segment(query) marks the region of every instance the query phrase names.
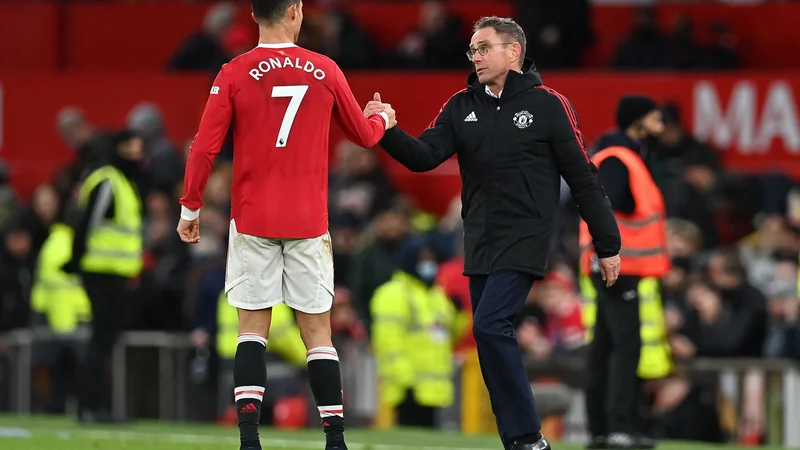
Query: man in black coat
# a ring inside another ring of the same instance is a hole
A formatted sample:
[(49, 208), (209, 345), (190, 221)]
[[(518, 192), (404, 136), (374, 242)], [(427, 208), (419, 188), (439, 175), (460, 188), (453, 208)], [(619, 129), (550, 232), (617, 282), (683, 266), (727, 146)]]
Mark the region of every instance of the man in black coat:
[[(550, 446), (539, 432), (541, 426), (516, 339), (512, 321), (522, 308), (533, 282), (544, 276), (559, 196), (561, 176), (569, 184), (582, 216), (588, 224), (605, 278), (611, 286), (619, 273), (620, 236), (615, 219), (596, 172), (586, 153), (575, 110), (564, 96), (544, 85), (531, 60), (524, 58), (526, 42), (523, 30), (511, 19), (486, 17), (476, 23), (468, 55), (477, 70), (468, 77), (468, 87), (452, 96), (444, 105), (427, 130), (417, 139), (395, 126), (387, 131), (380, 144), (388, 154), (411, 170), (417, 172), (430, 171), (457, 153), (461, 172), (465, 251), (465, 274), (470, 280), (470, 291), (474, 315), (473, 328), (483, 374), (505, 449), (546, 450)], [(364, 114), (369, 115), (390, 107), (376, 93), (375, 100), (367, 105)]]

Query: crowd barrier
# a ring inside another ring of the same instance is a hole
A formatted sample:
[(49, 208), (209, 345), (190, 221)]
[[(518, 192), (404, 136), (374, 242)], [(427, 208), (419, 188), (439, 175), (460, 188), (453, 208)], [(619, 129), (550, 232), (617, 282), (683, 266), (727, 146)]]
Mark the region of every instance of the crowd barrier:
[[(158, 385), (149, 387), (158, 391), (157, 419), (187, 421), (187, 380), (188, 366), (186, 357), (191, 345), (187, 334), (147, 331), (131, 331), (123, 333), (113, 350), (112, 365), (112, 394), (113, 414), (118, 420), (130, 417), (130, 401), (137, 401), (128, 394), (129, 375), (133, 374), (126, 354), (134, 348), (151, 348), (157, 350), (157, 356), (147, 367), (158, 369)], [(716, 383), (731, 382), (740, 383), (744, 373), (756, 371), (764, 374), (766, 382), (767, 444), (800, 449), (800, 427), (796, 426), (800, 413), (800, 366), (795, 362), (771, 359), (698, 359), (680, 363), (678, 371), (698, 382), (711, 379)], [(13, 332), (0, 336), (0, 349), (8, 352), (13, 374), (8, 381), (0, 379), (0, 384), (6, 384), (11, 396), (10, 411), (23, 414), (31, 413), (33, 350), (35, 344), (63, 340), (85, 342), (89, 336), (85, 329), (70, 335), (55, 335), (45, 328), (32, 328)], [(462, 431), (473, 434), (494, 432), (494, 422), (477, 364), (477, 352), (468, 352), (458, 366), (460, 394), (456, 406), (442, 413), (442, 427), (452, 428), (458, 422)], [(373, 360), (365, 343), (357, 343), (340, 348), (344, 386), (349, 398), (348, 408), (354, 416), (374, 418), (382, 413), (377, 409), (376, 376)], [(547, 361), (526, 361), (530, 379), (557, 378), (574, 389), (576, 404), (581, 402), (584, 377), (592, 375), (585, 372), (582, 358), (559, 358)], [(565, 440), (578, 440), (585, 435), (585, 420), (580, 405), (576, 411), (566, 414)], [(374, 423), (380, 427), (381, 418), (377, 418)], [(391, 426), (385, 421), (382, 426)]]

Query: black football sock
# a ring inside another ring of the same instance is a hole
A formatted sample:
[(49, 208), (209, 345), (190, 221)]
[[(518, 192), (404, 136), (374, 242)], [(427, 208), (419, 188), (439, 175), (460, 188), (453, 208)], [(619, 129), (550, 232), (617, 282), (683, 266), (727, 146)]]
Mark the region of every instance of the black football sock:
[(238, 336), (238, 344), (234, 361), (233, 376), (235, 386), (234, 391), (240, 437), (242, 447), (260, 449), (258, 429), (262, 404), (266, 381), (266, 366), (264, 357), (267, 339), (254, 333), (243, 333)]
[(307, 354), (308, 371), (310, 386), (320, 413), (321, 421), (328, 445), (339, 448), (346, 448), (344, 441), (343, 395), (338, 355), (334, 347), (317, 347), (309, 350)]

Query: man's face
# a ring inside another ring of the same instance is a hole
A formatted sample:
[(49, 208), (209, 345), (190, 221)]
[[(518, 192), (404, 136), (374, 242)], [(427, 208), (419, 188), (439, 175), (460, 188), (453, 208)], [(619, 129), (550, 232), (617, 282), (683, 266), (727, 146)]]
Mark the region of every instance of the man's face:
[(507, 44), (510, 40), (499, 35), (493, 28), (483, 28), (473, 34), (470, 45), (470, 50), (473, 54), (472, 60), (480, 83), (485, 84), (490, 84), (497, 79), (507, 74), (519, 60), (521, 46), (517, 43)]
[(125, 159), (132, 161), (142, 161), (144, 154), (144, 144), (142, 139), (138, 137), (135, 137), (121, 144), (119, 151), (121, 156)]
[(662, 114), (660, 110), (654, 110), (643, 117), (642, 122), (642, 128), (646, 135), (656, 137), (660, 135), (664, 130), (664, 124), (662, 118)]
[(16, 231), (8, 234), (5, 238), (5, 244), (6, 248), (11, 255), (19, 259), (25, 258), (30, 254), (32, 242), (30, 234), (25, 231)]

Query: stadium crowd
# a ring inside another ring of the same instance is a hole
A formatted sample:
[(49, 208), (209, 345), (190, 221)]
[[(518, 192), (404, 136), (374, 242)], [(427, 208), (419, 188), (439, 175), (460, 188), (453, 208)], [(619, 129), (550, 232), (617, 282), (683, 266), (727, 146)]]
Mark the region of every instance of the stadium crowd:
[[(714, 150), (693, 138), (684, 127), (676, 107), (664, 104), (666, 129), (658, 139), (648, 143), (652, 172), (667, 201), (669, 250), (674, 268), (662, 281), (671, 348), (676, 359), (702, 357), (751, 358), (800, 358), (800, 304), (798, 300), (798, 251), (800, 247), (800, 190), (784, 175), (751, 176), (724, 171)], [(165, 133), (166, 125), (156, 105), (143, 104), (133, 109), (123, 126), (144, 139), (146, 168), (138, 186), (144, 200), (146, 261), (134, 303), (127, 305), (128, 329), (187, 331), (198, 350), (213, 343), (218, 295), (223, 289), (232, 167), (230, 142), (222, 150), (207, 186), (201, 217), (201, 243), (184, 246), (174, 231), (182, 187), (183, 166), (190, 143), (173, 142)], [(379, 163), (375, 151), (345, 141), (331, 143), (336, 158), (330, 173), (330, 224), (336, 268), (333, 326), (338, 341), (369, 340), (370, 302), (375, 291), (400, 269), (395, 251), (410, 235), (429, 235), (439, 263), (438, 280), (459, 309), (467, 309), (468, 287), (460, 272), (460, 200), (455, 197), (447, 214), (439, 218), (417, 208), (413, 200), (400, 193)], [(68, 221), (74, 194), (84, 173), (100, 164), (111, 150), (107, 132), (88, 122), (78, 108), (64, 108), (55, 124), (66, 146), (74, 150), (75, 161), (37, 189), (28, 201), (22, 203), (10, 185), (11, 178), (25, 176), (0, 169), (0, 332), (27, 327), (37, 320), (30, 306), (38, 253), (53, 223)], [(517, 321), (520, 346), (532, 360), (582, 354), (586, 344), (576, 268), (578, 216), (564, 185), (558, 237), (553, 241), (549, 275), (532, 289), (525, 312)], [(363, 31), (339, 10), (309, 19), (301, 44), (332, 56), (344, 68), (387, 67), (468, 68), (462, 52), (468, 45), (441, 3), (429, 2), (423, 10), (419, 28), (398, 44), (396, 52), (383, 60)], [(695, 68), (710, 62), (713, 68), (728, 68), (736, 65), (724, 26), (719, 25), (720, 47), (702, 50), (691, 43), (691, 24), (681, 23), (672, 38), (655, 29), (649, 11), (643, 9), (635, 32), (620, 46), (615, 63), (618, 68)], [(541, 16), (521, 8), (521, 20), (536, 43), (531, 49), (540, 67), (573, 67), (591, 34), (585, 17), (568, 17), (563, 11)], [(211, 10), (204, 30), (189, 39), (169, 63), (169, 69), (215, 71), (222, 63), (250, 46), (249, 34), (231, 23), (227, 4)], [(659, 386), (654, 410), (662, 416), (662, 435), (674, 438), (722, 440), (709, 431), (720, 426), (696, 420), (697, 411), (718, 409), (705, 388), (678, 376)], [(757, 434), (764, 430), (764, 408), (756, 399), (743, 410), (744, 423)], [(763, 373), (748, 373), (745, 397), (763, 396)], [(523, 2), (540, 11), (542, 2)], [(545, 2), (562, 6), (587, 2)], [(553, 17), (540, 24), (532, 18)], [(586, 33), (561, 33), (578, 28)]]
[[(417, 27), (409, 32), (387, 51), (382, 51), (375, 38), (355, 21), (343, 6), (343, 2), (329, 1), (316, 2), (327, 7), (310, 13), (304, 22), (300, 45), (331, 57), (344, 69), (386, 69), (397, 70), (420, 69), (469, 69), (469, 62), (462, 57), (464, 48), (468, 47), (469, 25), (448, 11), (448, 3), (440, 0), (427, 0), (420, 9)], [(620, 70), (727, 70), (739, 67), (737, 52), (739, 41), (723, 20), (695, 24), (688, 16), (682, 16), (667, 30), (659, 26), (656, 9), (644, 7), (638, 11), (633, 27), (617, 46), (613, 59), (607, 65)], [(528, 56), (534, 58), (538, 67), (544, 69), (575, 69), (583, 66), (583, 58), (596, 37), (591, 24), (590, 0), (576, 0), (553, 2), (545, 0), (515, 1), (516, 17), (528, 34)], [(191, 71), (204, 70), (215, 73), (226, 60), (252, 46), (253, 27), (235, 22), (236, 10), (234, 3), (220, 3), (208, 12), (203, 28), (187, 38), (166, 64), (168, 71)], [(697, 27), (707, 28), (710, 39), (701, 45), (696, 35)]]

